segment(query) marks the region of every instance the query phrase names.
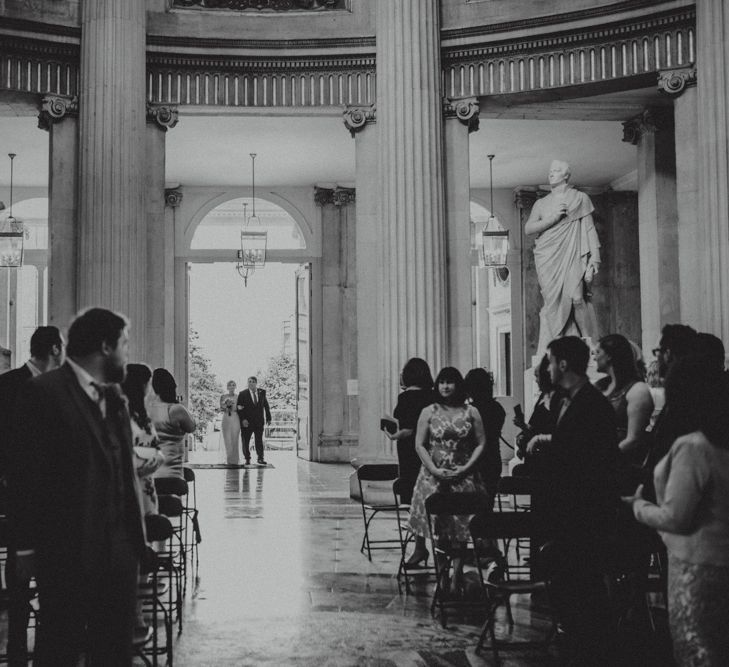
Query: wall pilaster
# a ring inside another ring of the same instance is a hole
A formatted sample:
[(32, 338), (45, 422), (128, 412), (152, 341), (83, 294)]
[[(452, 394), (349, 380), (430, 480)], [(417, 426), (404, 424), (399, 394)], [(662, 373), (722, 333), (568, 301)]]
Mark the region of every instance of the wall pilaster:
[(144, 359), (147, 351), (147, 247), (145, 197), (145, 159), (146, 3), (142, 0), (131, 0), (121, 3), (111, 0), (96, 0), (82, 3), (81, 22), (79, 211), (77, 288), (79, 307), (100, 306), (120, 311), (129, 317), (131, 322), (130, 358)]
[(642, 338), (641, 345), (644, 350), (649, 350), (657, 344), (663, 324), (681, 322), (678, 262), (678, 219), (676, 193), (676, 161), (673, 121), (671, 110), (648, 109), (638, 116), (624, 123), (624, 140), (637, 146), (640, 273)]
[(476, 98), (446, 100), (444, 105), (445, 197), (445, 218), (448, 265), (448, 350), (447, 363), (458, 368), (464, 373), (475, 365), (473, 309), (473, 275), (471, 256), (469, 133), (478, 129), (479, 104)]
[(77, 252), (78, 184), (79, 135), (78, 130), (78, 98), (59, 95), (47, 95), (41, 98), (39, 118), (39, 127), (49, 132), (49, 196), (48, 219), (49, 230), (48, 299), (48, 324), (56, 326), (65, 333), (68, 326), (78, 307), (76, 288), (78, 259)]

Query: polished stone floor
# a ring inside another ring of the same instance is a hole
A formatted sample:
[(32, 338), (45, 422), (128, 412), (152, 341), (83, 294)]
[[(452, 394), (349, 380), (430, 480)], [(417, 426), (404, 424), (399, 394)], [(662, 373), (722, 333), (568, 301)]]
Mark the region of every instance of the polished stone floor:
[[(474, 649), (479, 629), (478, 619), (456, 619), (445, 628), (429, 615), (431, 584), (423, 583), (410, 595), (399, 595), (396, 577), (398, 558), (396, 551), (376, 551), (371, 562), (359, 552), (363, 525), (360, 505), (349, 498), (350, 465), (318, 464), (297, 460), (291, 451), (266, 454), (273, 467), (247, 470), (197, 469), (197, 489), (202, 535), (198, 580), (186, 601), (184, 630), (176, 645), (175, 664), (182, 667), (203, 665), (300, 666), (365, 666), (392, 667), (489, 665), (492, 661), (475, 656)], [(543, 655), (515, 653), (502, 665), (548, 665)], [(531, 621), (528, 600), (518, 603), (515, 613), (518, 622)], [(387, 532), (394, 530), (394, 523), (385, 520), (380, 527)], [(531, 624), (545, 626), (544, 621), (537, 618)]]

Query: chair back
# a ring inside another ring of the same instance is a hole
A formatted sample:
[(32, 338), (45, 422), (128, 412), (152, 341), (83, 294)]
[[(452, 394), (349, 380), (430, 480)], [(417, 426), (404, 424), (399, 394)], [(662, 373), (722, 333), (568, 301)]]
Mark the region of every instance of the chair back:
[(537, 482), (534, 478), (524, 477), (503, 476), (499, 479), (498, 486), (498, 493), (506, 495), (533, 495)]
[(545, 537), (545, 532), (541, 523), (534, 520), (534, 516), (529, 512), (495, 512), (478, 514), (471, 519), (469, 526), (469, 530), (473, 539), (507, 539), (541, 537)]
[(450, 515), (454, 516), (463, 515), (477, 514), (486, 512), (489, 505), (489, 498), (486, 494), (475, 492), (437, 492), (427, 497), (425, 503), (426, 512), (430, 515)]
[(397, 479), (399, 475), (399, 468), (398, 464), (365, 464), (357, 468), (357, 476), (360, 481), (388, 481)]

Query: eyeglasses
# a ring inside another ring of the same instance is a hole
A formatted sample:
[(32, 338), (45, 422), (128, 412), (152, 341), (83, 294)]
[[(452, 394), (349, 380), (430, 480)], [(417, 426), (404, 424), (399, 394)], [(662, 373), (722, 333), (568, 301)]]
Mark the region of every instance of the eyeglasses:
[(661, 347), (657, 347), (652, 350), (652, 354), (657, 357), (659, 354), (663, 354), (665, 351), (665, 349)]

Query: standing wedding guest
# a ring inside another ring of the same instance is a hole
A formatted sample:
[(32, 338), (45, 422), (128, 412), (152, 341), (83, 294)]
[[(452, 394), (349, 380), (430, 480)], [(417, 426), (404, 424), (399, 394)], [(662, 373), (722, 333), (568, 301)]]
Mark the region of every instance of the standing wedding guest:
[(646, 431), (655, 407), (648, 385), (643, 381), (636, 362), (634, 350), (627, 338), (619, 334), (610, 334), (600, 339), (594, 351), (597, 370), (607, 375), (598, 381), (595, 385), (609, 401), (615, 410), (619, 450), (625, 462), (638, 466), (644, 461), (647, 452)]
[[(417, 426), (415, 444), (422, 466), (416, 482), (411, 505), (410, 528), (413, 533), (424, 538), (429, 534), (428, 518), (425, 508), (425, 500), (433, 493), (446, 489), (452, 493), (479, 492), (487, 494), (479, 474), (478, 461), (485, 447), (486, 439), (482, 421), (477, 409), (467, 404), (467, 395), (463, 378), (458, 370), (452, 367), (445, 367), (439, 373), (435, 381), (435, 403), (421, 411)], [(468, 543), (470, 517), (464, 515), (438, 525), (438, 538), (451, 545)], [(453, 584), (456, 591), (459, 587), (463, 564), (460, 559), (455, 559), (453, 564), (454, 574)], [(429, 554), (426, 550), (412, 555), (411, 565), (428, 559)]]
[[(398, 421), (399, 429), (392, 434), (385, 430), (382, 431), (389, 439), (396, 442), (400, 480), (402, 484), (400, 498), (403, 503), (411, 503), (413, 491), (421, 466), (421, 461), (415, 449), (415, 431), (422, 410), (434, 402), (433, 380), (430, 368), (426, 361), (415, 356), (407, 361), (400, 374), (400, 384), (403, 391), (399, 394), (393, 415)], [(414, 552), (411, 558), (405, 562), (407, 566), (412, 567), (422, 560), (422, 554), (427, 552), (424, 536), (415, 535)]]
[(465, 387), (473, 406), (477, 409), (482, 420), (486, 439), (485, 449), (479, 460), (479, 465), (481, 476), (491, 498), (495, 498), (497, 491), (498, 481), (501, 476), (502, 468), (500, 445), (501, 433), (505, 420), (506, 414), (504, 408), (493, 398), (493, 375), (483, 368), (476, 368), (469, 371), (465, 378)]
[(41, 622), (37, 629), (33, 664), (37, 667), (75, 667), (85, 654), (89, 664), (131, 667), (138, 564), (146, 546), (132, 459), (132, 440), (129, 414), (118, 384), (123, 380), (128, 352), (128, 320), (106, 309), (92, 308), (77, 316), (68, 330), (67, 362), (60, 368), (27, 381), (18, 397), (16, 436), (12, 440), (14, 452), (10, 499), (19, 573), (37, 576)]
[[(65, 360), (65, 344), (59, 329), (54, 326), (41, 326), (36, 329), (30, 340), (30, 359), (23, 365), (0, 375), (0, 457), (0, 513), (6, 514), (6, 491), (8, 464), (7, 457), (11, 448), (9, 441), (13, 427), (15, 401), (23, 384), (31, 378), (60, 367)], [(16, 577), (15, 550), (13, 546), (13, 536), (9, 534), (8, 554), (5, 570), (5, 578), (9, 592), (7, 650), (9, 665), (27, 664), (27, 629), (29, 617), (28, 604), (30, 580), (26, 579), (20, 580)]]
[(239, 465), (239, 441), (241, 429), (241, 425), (240, 420), (236, 412), (236, 402), (237, 398), (236, 389), (236, 384), (232, 379), (226, 384), (227, 393), (221, 395), (220, 400), (220, 409), (222, 413), (222, 420), (221, 427), (224, 443), (226, 455), (226, 463), (229, 465)]
[(159, 448), (164, 458), (164, 462), (154, 475), (156, 479), (163, 479), (170, 478), (184, 480), (183, 466), (186, 449), (186, 436), (196, 430), (196, 422), (184, 406), (180, 404), (177, 395), (177, 385), (171, 373), (163, 368), (156, 368), (152, 376), (152, 388), (154, 393), (148, 400), (148, 413), (159, 438)]
[(643, 499), (640, 485), (634, 495), (623, 499), (630, 504), (637, 519), (658, 531), (668, 550), (668, 609), (675, 659), (679, 666), (719, 667), (726, 664), (729, 653), (729, 475), (729, 399), (720, 369), (705, 357), (696, 356), (680, 360), (671, 368), (666, 379), (667, 404), (696, 415), (698, 429), (676, 439), (669, 451), (657, 464), (654, 472), (656, 503)]

